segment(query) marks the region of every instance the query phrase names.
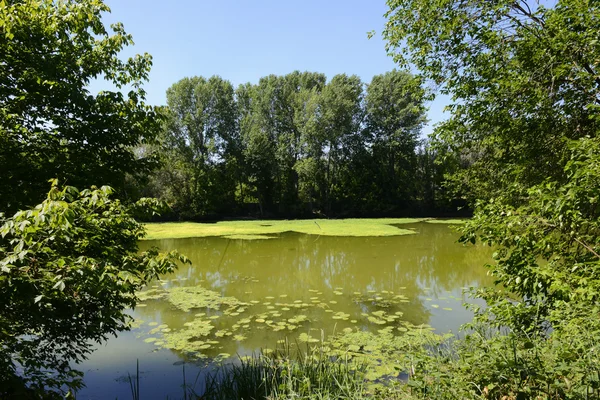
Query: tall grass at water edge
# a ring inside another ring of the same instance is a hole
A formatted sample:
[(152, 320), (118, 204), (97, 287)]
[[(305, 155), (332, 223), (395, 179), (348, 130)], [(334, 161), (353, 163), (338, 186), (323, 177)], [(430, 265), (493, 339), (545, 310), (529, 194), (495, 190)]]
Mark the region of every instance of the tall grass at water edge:
[[(287, 343), (271, 351), (261, 351), (248, 356), (239, 358), (239, 362), (222, 365), (207, 373), (200, 372), (192, 384), (186, 383), (185, 372), (185, 364), (183, 364), (183, 400), (199, 399), (206, 400), (241, 399), (362, 399), (367, 397), (364, 376), (366, 365), (357, 363), (347, 358), (335, 358), (317, 350), (312, 350), (308, 345), (306, 352), (298, 348), (294, 349)], [(127, 381), (130, 385), (132, 400), (144, 399), (140, 394), (139, 367), (138, 361), (136, 375), (128, 375)]]

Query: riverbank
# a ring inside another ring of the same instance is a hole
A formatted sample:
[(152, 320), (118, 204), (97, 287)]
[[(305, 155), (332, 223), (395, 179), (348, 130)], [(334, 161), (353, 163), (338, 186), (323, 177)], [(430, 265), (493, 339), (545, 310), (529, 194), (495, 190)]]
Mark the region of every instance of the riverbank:
[(314, 235), (331, 236), (349, 236), (356, 237), (379, 236), (395, 236), (413, 234), (413, 230), (397, 226), (419, 222), (460, 224), (465, 221), (460, 219), (441, 220), (422, 218), (381, 218), (371, 219), (322, 219), (300, 220), (259, 220), (225, 221), (213, 223), (174, 222), (158, 223), (149, 223), (145, 224), (147, 232), (146, 240), (220, 236), (235, 239), (268, 239), (274, 235), (286, 232), (294, 232)]

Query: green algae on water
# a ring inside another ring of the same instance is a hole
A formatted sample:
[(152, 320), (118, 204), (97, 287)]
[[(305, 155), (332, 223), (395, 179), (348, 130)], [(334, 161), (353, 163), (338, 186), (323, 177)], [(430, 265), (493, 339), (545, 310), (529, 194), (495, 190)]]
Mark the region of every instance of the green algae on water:
[(249, 305), (233, 297), (223, 297), (218, 293), (199, 286), (194, 287), (182, 287), (172, 288), (168, 290), (167, 297), (170, 303), (181, 310), (186, 312), (192, 309), (203, 308), (207, 308), (217, 310), (223, 305), (231, 307), (246, 305)]
[(314, 338), (308, 334), (306, 333), (301, 333), (298, 338), (299, 342), (306, 343), (315, 343), (319, 342), (319, 339)]
[(221, 236), (227, 239), (238, 240), (262, 240), (273, 239), (276, 237), (272, 236), (253, 234), (231, 234), (233, 235), (229, 235)]
[(220, 294), (200, 286), (193, 286), (191, 287), (174, 287), (166, 289), (150, 289), (137, 293), (138, 298), (146, 300), (153, 300), (166, 299), (175, 307), (185, 312), (189, 312), (193, 309), (207, 308), (208, 309), (219, 310), (222, 305), (228, 306), (227, 313), (237, 312), (239, 313), (246, 310), (240, 307), (236, 311), (230, 310), (233, 307), (246, 306), (250, 305), (233, 297), (224, 297)]
[(416, 326), (403, 321), (402, 331), (394, 334), (392, 326), (381, 329), (376, 333), (359, 330), (350, 330), (344, 329), (343, 332), (330, 339), (321, 347), (329, 356), (350, 359), (367, 368), (365, 377), (368, 382), (375, 383), (389, 378), (393, 379), (402, 371), (409, 371), (414, 361), (410, 355), (420, 348), (425, 353), (432, 347), (440, 344), (444, 340), (448, 339), (447, 335), (441, 336), (432, 332), (429, 326), (425, 325)]
[(468, 221), (465, 219), (427, 219), (423, 222), (435, 224), (439, 224), (458, 225), (463, 225)]
[(185, 328), (175, 331), (163, 333), (164, 346), (170, 349), (191, 352), (200, 352), (211, 347), (211, 345), (207, 340), (201, 339), (209, 336), (214, 327), (208, 319), (197, 318), (192, 321), (186, 323)]
[(388, 291), (383, 292), (379, 293), (374, 291), (369, 291), (365, 294), (366, 293), (353, 294), (353, 301), (356, 303), (365, 304), (369, 303), (376, 306), (380, 307), (387, 308), (403, 303), (409, 303), (410, 301), (406, 295), (400, 294), (396, 294), (392, 292)]
[(146, 240), (174, 238), (221, 236), (236, 239), (268, 239), (269, 235), (273, 235), (285, 232), (292, 232), (328, 236), (396, 236), (416, 233), (414, 231), (394, 226), (422, 221), (422, 219), (398, 218), (382, 218), (380, 219), (345, 219), (293, 220), (271, 221), (267, 224), (262, 221), (223, 221), (211, 224), (186, 222), (168, 223), (149, 223), (145, 225), (147, 232)]

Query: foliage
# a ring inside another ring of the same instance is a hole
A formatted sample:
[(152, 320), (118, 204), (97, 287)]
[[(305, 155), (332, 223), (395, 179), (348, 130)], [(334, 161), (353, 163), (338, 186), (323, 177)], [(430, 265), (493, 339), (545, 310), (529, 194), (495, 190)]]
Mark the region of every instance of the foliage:
[(449, 179), (463, 187), (471, 200), (478, 199), (474, 218), (463, 227), (463, 242), (481, 241), (495, 247), (494, 262), (488, 266), (498, 286), (478, 289), (474, 294), (486, 301), (487, 307), (479, 310), (464, 339), (442, 348), (438, 355), (425, 357), (411, 385), (422, 398), (495, 398), (586, 399), (599, 397), (598, 344), (598, 271), (600, 254), (598, 201), (600, 149), (598, 134), (598, 89), (600, 81), (596, 67), (599, 50), (597, 43), (600, 9), (594, 2), (560, 0), (552, 7), (521, 1), (401, 1), (389, 0), (388, 23), (385, 34), (399, 63), (414, 63), (425, 77), (453, 96), (452, 117), (436, 130), (437, 149), (453, 156), (468, 169), (454, 173)]
[(585, 396), (600, 396), (597, 343), (600, 327), (593, 315), (598, 311), (600, 252), (598, 208), (600, 169), (600, 144), (598, 139), (583, 138), (573, 143), (570, 149), (572, 156), (565, 168), (566, 182), (559, 184), (551, 180), (530, 188), (520, 206), (514, 206), (500, 198), (486, 204), (481, 204), (474, 220), (468, 222), (463, 240), (473, 240), (477, 238), (499, 248), (490, 271), (504, 289), (482, 288), (476, 294), (487, 301), (488, 307), (477, 315), (478, 321), (493, 327), (510, 327), (510, 337), (522, 351), (516, 353), (519, 358), (533, 349), (539, 356), (538, 360), (530, 359), (532, 367), (520, 375), (521, 385), (509, 389), (554, 398), (588, 398)]
[(425, 110), (423, 102), (425, 94), (420, 82), (407, 72), (392, 71), (374, 77), (368, 86), (365, 106), (367, 131), (378, 173), (370, 178), (376, 180), (375, 189), (383, 192), (376, 195), (378, 199), (390, 207), (399, 199), (405, 199), (414, 198), (418, 183), (415, 179), (417, 155), (415, 150), (418, 144), (420, 131), (425, 120)]
[(237, 117), (237, 106), (234, 100), (234, 90), (232, 84), (216, 76), (207, 80), (200, 77), (186, 78), (173, 85), (167, 92), (168, 115), (164, 136), (164, 157), (165, 164), (157, 174), (156, 188), (175, 210), (181, 212), (184, 217), (213, 214), (235, 206), (236, 179), (239, 180), (241, 151)]
[(595, 137), (598, 129), (599, 82), (596, 61), (600, 50), (595, 34), (600, 26), (600, 10), (596, 4), (577, 0), (561, 0), (551, 9), (541, 3), (507, 0), (488, 1), (472, 0), (466, 1), (444, 0), (433, 2), (422, 0), (403, 1), (389, 0), (388, 23), (384, 35), (388, 41), (388, 48), (401, 65), (412, 64), (420, 70), (422, 77), (452, 96), (453, 102), (448, 108), (452, 116), (435, 130), (438, 151), (455, 157), (465, 169), (450, 176), (455, 187), (471, 200), (492, 198), (516, 182), (525, 189), (550, 177), (558, 182), (566, 179), (562, 169), (569, 158), (568, 141), (586, 136)]
[[(491, 273), (507, 290), (523, 299), (519, 306), (518, 318), (528, 318), (531, 328), (543, 328), (543, 322), (557, 323), (563, 319), (562, 311), (568, 312), (569, 304), (593, 306), (598, 299), (600, 286), (597, 270), (600, 259), (600, 224), (598, 219), (600, 187), (600, 142), (596, 139), (585, 138), (573, 143), (571, 150), (573, 154), (565, 169), (567, 180), (562, 185), (549, 179), (546, 183), (529, 188), (522, 206), (512, 206), (500, 198), (486, 204), (481, 204), (476, 217), (468, 223), (463, 240), (475, 240), (476, 235), (483, 241), (498, 247)], [(507, 308), (509, 299), (496, 298), (492, 289), (481, 289), (481, 295), (493, 300), (491, 308), (486, 312), (493, 312), (499, 325), (515, 325), (501, 310)], [(506, 197), (514, 195), (507, 192)]]
[[(121, 24), (114, 24), (109, 31), (102, 23), (101, 16), (110, 9), (99, 0), (22, 0), (24, 1), (0, 1), (0, 125), (0, 169), (4, 172), (0, 186), (0, 210), (11, 214), (19, 209), (32, 206), (43, 200), (49, 179), (56, 178), (80, 187), (111, 185), (121, 198), (125, 197), (125, 177), (131, 175), (141, 180), (156, 163), (151, 154), (137, 155), (133, 150), (136, 145), (155, 143), (161, 127), (161, 111), (144, 103), (145, 93), (141, 85), (147, 79), (152, 60), (148, 54), (138, 55), (125, 61), (118, 58), (119, 51), (133, 43), (132, 37), (125, 32)], [(97, 79), (106, 81), (108, 86), (119, 90), (108, 90), (93, 95), (88, 89), (90, 82)], [(121, 90), (128, 90), (126, 95)]]
[(404, 382), (415, 373), (415, 366), (431, 355), (428, 349), (443, 343), (446, 338), (432, 333), (430, 328), (406, 323), (401, 328), (403, 333), (397, 334), (392, 333), (393, 327), (389, 327), (376, 334), (358, 330), (341, 333), (327, 341), (316, 339), (304, 340), (307, 344), (284, 341), (273, 350), (263, 349), (260, 353), (242, 357), (235, 364), (225, 364), (205, 377), (205, 386), (200, 395), (190, 390), (196, 398), (216, 399), (235, 398), (280, 399), (296, 398), (305, 399), (362, 399), (367, 398), (404, 399), (419, 398), (411, 386)]
[[(250, 108), (241, 135), (245, 145), (244, 153), (248, 161), (250, 186), (255, 181), (255, 193), (263, 211), (272, 212), (277, 203), (282, 211), (294, 211), (298, 201), (299, 172), (294, 168), (307, 149), (307, 136), (315, 133), (315, 115), (317, 108), (317, 100), (325, 85), (326, 78), (323, 74), (306, 72), (294, 72), (285, 76), (272, 75), (260, 79), (258, 85), (250, 88)], [(311, 151), (319, 151), (311, 147)]]
[[(72, 363), (83, 360), (92, 350), (93, 342), (102, 342), (112, 335), (127, 329), (131, 319), (125, 311), (136, 306), (136, 292), (159, 275), (173, 271), (177, 261), (188, 261), (174, 252), (162, 254), (154, 248), (138, 254), (137, 242), (144, 236), (144, 227), (134, 220), (129, 209), (118, 200), (111, 199), (112, 189), (106, 186), (80, 192), (72, 186), (60, 189), (54, 181), (46, 200), (33, 209), (20, 211), (6, 221), (0, 229), (2, 237), (0, 252), (0, 295), (3, 300), (0, 309), (0, 383), (4, 395), (13, 395), (25, 387), (35, 391), (47, 389), (60, 390), (63, 384), (72, 389), (81, 386), (80, 373), (72, 368)], [(157, 203), (146, 198), (141, 203), (146, 208)]]
[(598, 372), (597, 331), (595, 337), (587, 336), (591, 333), (580, 326), (577, 330), (569, 332), (569, 338), (556, 336), (552, 340), (532, 337), (528, 340), (511, 334), (500, 334), (482, 330), (472, 332), (462, 340), (451, 342), (446, 347), (442, 347), (434, 354), (423, 354), (416, 365), (416, 373), (409, 382), (411, 394), (414, 398), (459, 399), (593, 399), (598, 398)]
[(260, 216), (295, 216), (352, 214), (397, 211), (411, 202), (432, 199), (438, 190), (435, 185), (424, 186), (432, 181), (436, 167), (424, 164), (421, 169), (419, 160), (430, 163), (436, 153), (419, 154), (417, 148), (425, 111), (425, 94), (420, 81), (407, 72), (395, 70), (375, 77), (367, 87), (357, 76), (336, 75), (328, 82), (323, 74), (297, 71), (283, 76), (270, 75), (260, 79), (258, 83), (241, 85), (234, 91), (231, 84), (219, 77), (204, 78), (200, 77), (186, 78), (174, 84), (167, 92), (170, 115), (165, 131), (165, 141), (162, 153), (166, 161), (164, 168), (153, 176), (155, 183), (148, 194), (162, 198), (174, 206), (181, 220), (247, 213), (249, 204), (257, 204)]
[(264, 399), (287, 399), (291, 398), (304, 399), (361, 399), (367, 397), (363, 380), (364, 366), (346, 359), (340, 358), (333, 360), (325, 353), (308, 347), (306, 352), (293, 348), (287, 343), (270, 352), (265, 352), (249, 357), (241, 358), (239, 365), (235, 364), (227, 365), (207, 377), (204, 390), (197, 398), (210, 399), (241, 398)]

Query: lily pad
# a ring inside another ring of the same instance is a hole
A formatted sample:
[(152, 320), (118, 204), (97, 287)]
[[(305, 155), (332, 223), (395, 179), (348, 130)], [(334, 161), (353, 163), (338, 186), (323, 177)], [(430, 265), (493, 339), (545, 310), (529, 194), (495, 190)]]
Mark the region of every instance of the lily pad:
[(350, 316), (351, 315), (343, 312), (336, 312), (332, 317), (333, 319), (342, 320), (348, 320)]
[(222, 305), (231, 306), (229, 307), (235, 306), (246, 305), (246, 304), (233, 297), (224, 297), (219, 293), (207, 289), (200, 286), (196, 286), (192, 287), (176, 287), (167, 290), (167, 298), (170, 303), (177, 308), (185, 312), (199, 308), (206, 308), (215, 310), (219, 310)]
[(314, 338), (309, 335), (306, 333), (302, 333), (298, 338), (299, 341), (303, 343), (315, 343), (319, 342), (319, 339)]
[(196, 351), (203, 350), (210, 347), (210, 344), (205, 348), (206, 342), (199, 339), (208, 336), (214, 328), (210, 321), (206, 319), (198, 318), (187, 323), (185, 328), (171, 332), (167, 332), (163, 334), (164, 347), (176, 350), (189, 351)]

